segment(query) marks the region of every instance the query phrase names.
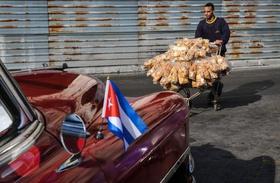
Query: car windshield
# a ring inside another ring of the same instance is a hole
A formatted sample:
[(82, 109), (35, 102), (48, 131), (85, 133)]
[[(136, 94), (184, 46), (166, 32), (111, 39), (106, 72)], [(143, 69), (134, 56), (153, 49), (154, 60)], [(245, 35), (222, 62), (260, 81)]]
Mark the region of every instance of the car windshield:
[(12, 124), (12, 120), (8, 113), (3, 105), (2, 101), (0, 101), (0, 138), (7, 130)]

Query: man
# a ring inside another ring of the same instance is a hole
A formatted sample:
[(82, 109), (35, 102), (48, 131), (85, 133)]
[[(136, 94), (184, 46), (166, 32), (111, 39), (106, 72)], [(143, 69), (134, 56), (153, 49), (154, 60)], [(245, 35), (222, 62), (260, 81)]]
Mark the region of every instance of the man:
[[(228, 41), (230, 36), (230, 32), (229, 27), (227, 23), (223, 18), (217, 17), (214, 14), (214, 6), (212, 3), (208, 3), (204, 5), (204, 13), (205, 19), (201, 20), (198, 25), (196, 30), (195, 35), (196, 38), (200, 37), (204, 39), (208, 39), (210, 42), (214, 42), (216, 45), (221, 46), (221, 48), (220, 55), (224, 57), (225, 55), (226, 49), (226, 45)], [(221, 108), (219, 100), (220, 96), (222, 93), (223, 84), (220, 80), (216, 80), (213, 84), (212, 90), (211, 91), (208, 96), (209, 102), (210, 103), (214, 103), (214, 107), (218, 110)]]

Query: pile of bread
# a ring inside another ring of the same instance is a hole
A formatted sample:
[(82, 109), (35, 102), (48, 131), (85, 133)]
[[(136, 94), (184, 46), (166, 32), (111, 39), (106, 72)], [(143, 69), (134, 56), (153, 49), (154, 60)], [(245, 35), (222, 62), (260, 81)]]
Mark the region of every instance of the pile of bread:
[(170, 46), (167, 52), (156, 56), (149, 60), (144, 63), (144, 67), (147, 71), (147, 75), (152, 77), (154, 83), (159, 83), (166, 89), (175, 91), (179, 90), (183, 86), (187, 86), (195, 88), (202, 88), (212, 86), (213, 82), (219, 77), (220, 73), (227, 73), (229, 70), (229, 65), (227, 61), (224, 57), (217, 55), (218, 50), (217, 46), (209, 43), (209, 40), (200, 38), (192, 39), (184, 38), (176, 41), (175, 44)]

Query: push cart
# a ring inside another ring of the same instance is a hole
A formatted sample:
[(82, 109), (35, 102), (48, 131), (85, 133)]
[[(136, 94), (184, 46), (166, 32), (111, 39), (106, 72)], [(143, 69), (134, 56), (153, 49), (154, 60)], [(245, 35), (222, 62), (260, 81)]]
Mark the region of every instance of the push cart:
[[(208, 90), (210, 90), (210, 95), (212, 95), (212, 98), (210, 102), (212, 102), (214, 110), (216, 111), (220, 109), (219, 103), (219, 97), (221, 93), (219, 93), (219, 88), (223, 86), (219, 86), (223, 83), (220, 82), (221, 78), (221, 74), (219, 74), (218, 77), (215, 82), (217, 82), (212, 86), (207, 86), (197, 89), (197, 91), (196, 92), (192, 94), (190, 88), (192, 87), (189, 85), (183, 85), (179, 88), (178, 93), (182, 94), (184, 97), (187, 103), (190, 108), (192, 107), (192, 100), (197, 97), (201, 95), (204, 92)], [(213, 43), (211, 43), (212, 46), (216, 46), (217, 48), (216, 56), (221, 54), (221, 46), (217, 46)]]
[[(182, 86), (178, 91), (179, 93), (183, 95), (187, 103), (190, 108), (192, 107), (192, 100), (199, 96), (204, 92), (208, 90), (210, 90), (210, 95), (213, 95), (213, 100), (211, 102), (213, 103), (213, 107), (215, 111), (218, 111), (220, 108), (218, 101), (219, 103), (219, 97), (218, 90), (213, 88), (213, 86), (206, 87), (197, 89), (197, 91), (196, 92), (192, 94), (190, 90), (190, 87), (186, 86)], [(222, 83), (218, 82), (217, 81), (217, 85), (214, 87), (220, 87), (218, 86)], [(220, 77), (217, 79), (220, 80)]]

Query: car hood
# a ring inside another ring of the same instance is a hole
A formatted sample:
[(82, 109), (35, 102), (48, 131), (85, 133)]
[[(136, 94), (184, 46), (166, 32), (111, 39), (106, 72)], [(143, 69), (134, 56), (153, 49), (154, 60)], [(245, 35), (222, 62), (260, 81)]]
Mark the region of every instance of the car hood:
[(87, 127), (93, 123), (98, 116), (98, 112), (101, 111), (104, 94), (104, 84), (99, 79), (75, 73), (70, 73), (54, 70), (35, 70), (37, 71), (12, 73), (14, 77), (19, 84), (23, 92), (33, 107), (39, 111), (44, 116), (47, 130), (58, 137), (61, 124), (66, 115), (72, 113), (76, 113), (82, 117)]
[[(24, 72), (13, 74), (14, 78), (16, 79), (25, 95), (33, 107), (39, 111), (44, 116), (46, 129), (51, 133), (57, 137), (59, 137), (61, 124), (67, 114), (74, 113), (78, 114), (84, 121), (89, 134), (95, 134), (101, 124), (105, 124), (101, 117), (102, 108), (105, 89), (104, 84), (99, 79), (79, 74), (62, 72), (63, 71), (37, 70), (39, 71)], [(175, 92), (160, 92), (135, 98), (127, 98), (137, 112), (151, 129), (158, 125), (162, 121), (170, 115), (179, 110), (186, 110), (182, 99)]]
[[(149, 129), (141, 138), (136, 139), (125, 152), (122, 141), (112, 134), (108, 129), (108, 124), (102, 120), (101, 115), (104, 93), (104, 84), (95, 78), (78, 74), (62, 72), (60, 71), (38, 70), (38, 71), (14, 73), (13, 75), (24, 93), (31, 104), (44, 118), (46, 128), (50, 133), (58, 138), (62, 122), (66, 115), (72, 113), (77, 113), (85, 122), (87, 131), (90, 135), (87, 139), (86, 147), (82, 150), (82, 156), (87, 158), (78, 168), (74, 168), (64, 172), (64, 175), (70, 174), (85, 180), (86, 176), (92, 174), (85, 172), (91, 170), (87, 168), (92, 163), (86, 164), (92, 159), (97, 166), (104, 172), (104, 175), (109, 182), (121, 182), (133, 176), (132, 172), (138, 167), (147, 168), (145, 162), (151, 164), (154, 158), (156, 159), (160, 158), (158, 155), (171, 157), (163, 166), (170, 167), (177, 158), (174, 154), (169, 152), (177, 152), (177, 156), (185, 150), (189, 144), (188, 135), (188, 109), (185, 101), (181, 96), (174, 92), (167, 91), (154, 93), (144, 96), (136, 98), (128, 98), (132, 106), (145, 122)], [(97, 140), (94, 136), (102, 123), (103, 127), (102, 132), (106, 138)], [(155, 164), (150, 166), (150, 172), (159, 167)], [(166, 170), (159, 170), (160, 173)], [(144, 182), (140, 180), (135, 182)], [(78, 171), (82, 170), (83, 174)]]

